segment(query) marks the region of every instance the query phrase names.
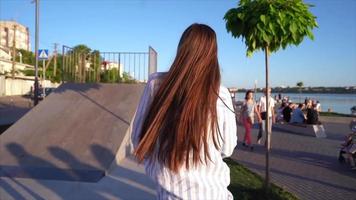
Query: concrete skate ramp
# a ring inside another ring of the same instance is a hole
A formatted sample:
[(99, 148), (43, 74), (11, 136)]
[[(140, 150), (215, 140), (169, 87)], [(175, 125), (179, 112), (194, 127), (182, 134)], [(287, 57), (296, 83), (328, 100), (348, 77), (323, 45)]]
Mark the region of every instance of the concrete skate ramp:
[(121, 145), (134, 114), (144, 87), (144, 84), (83, 84), (65, 83), (58, 88), (0, 136), (0, 176), (17, 177), (40, 179), (96, 182), (105, 175), (116, 155)]

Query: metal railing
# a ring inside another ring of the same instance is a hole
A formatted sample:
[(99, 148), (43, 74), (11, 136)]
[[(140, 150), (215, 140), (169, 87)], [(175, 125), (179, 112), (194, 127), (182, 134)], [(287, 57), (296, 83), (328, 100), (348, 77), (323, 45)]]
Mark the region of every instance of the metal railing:
[(94, 51), (86, 52), (66, 46), (62, 46), (62, 82), (80, 82), (78, 83), (97, 82), (117, 83), (124, 82), (146, 82), (148, 78), (149, 74), (153, 73), (157, 71), (157, 52), (150, 46), (148, 52), (104, 52)]

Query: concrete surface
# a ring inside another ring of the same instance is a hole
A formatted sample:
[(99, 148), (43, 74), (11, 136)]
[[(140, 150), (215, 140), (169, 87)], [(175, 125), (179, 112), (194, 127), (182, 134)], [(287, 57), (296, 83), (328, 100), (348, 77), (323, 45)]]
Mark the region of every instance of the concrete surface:
[[(0, 176), (0, 200), (30, 200), (34, 199), (67, 200), (88, 200), (147, 199), (156, 199), (155, 183), (146, 176), (142, 165), (138, 165), (131, 155), (130, 134), (131, 124), (135, 109), (143, 89), (143, 85), (66, 85), (49, 97), (25, 116), (1, 136), (1, 158), (0, 171), (10, 164), (21, 167), (26, 166), (27, 175), (23, 177), (18, 174), (14, 176)], [(102, 170), (106, 172), (97, 182), (84, 182), (93, 172), (85, 174), (87, 169)], [(28, 167), (34, 166), (41, 170), (32, 171)], [(56, 178), (52, 173), (58, 169)]]
[(77, 84), (67, 83), (58, 88), (41, 103), (35, 107), (1, 135), (0, 152), (0, 176), (20, 177), (27, 178), (95, 182), (104, 176), (116, 156), (117, 152), (123, 141), (133, 116), (144, 86), (140, 84)]
[(120, 165), (115, 166), (111, 173), (104, 176), (101, 180), (96, 183), (72, 181), (46, 180), (42, 179), (15, 178), (1, 177), (0, 180), (0, 199), (3, 200), (117, 200), (122, 199), (135, 200), (137, 199), (152, 200), (156, 198), (155, 185), (144, 173), (142, 165), (137, 165), (137, 163), (129, 157), (128, 157), (120, 161)]

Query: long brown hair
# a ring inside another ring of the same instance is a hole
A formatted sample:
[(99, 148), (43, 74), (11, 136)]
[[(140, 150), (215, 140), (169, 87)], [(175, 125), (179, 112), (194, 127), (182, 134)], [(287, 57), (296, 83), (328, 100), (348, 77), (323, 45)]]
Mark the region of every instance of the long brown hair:
[[(220, 71), (217, 56), (217, 48), (216, 35), (213, 29), (206, 25), (200, 24), (192, 24), (183, 33), (178, 46), (177, 54), (173, 63), (156, 94), (143, 125), (139, 144), (134, 153), (138, 160), (141, 162), (146, 158), (156, 159), (174, 172), (177, 172), (184, 162), (188, 170), (191, 158), (194, 166), (200, 162), (211, 160), (208, 148), (209, 137), (212, 137), (215, 148), (219, 148), (216, 102), (220, 84)], [(201, 151), (204, 151), (204, 158), (201, 158)]]

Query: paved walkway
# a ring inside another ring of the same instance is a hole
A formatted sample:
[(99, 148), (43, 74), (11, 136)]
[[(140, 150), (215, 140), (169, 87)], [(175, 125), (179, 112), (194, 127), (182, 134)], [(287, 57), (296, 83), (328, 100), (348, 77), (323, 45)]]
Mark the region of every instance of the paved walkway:
[[(345, 135), (349, 132), (347, 121), (333, 123), (333, 118), (325, 118), (325, 127), (328, 138), (323, 139), (318, 139), (314, 137), (282, 132), (278, 131), (273, 131), (272, 142), (272, 148), (270, 156), (270, 175), (273, 182), (296, 195), (300, 199), (326, 200), (343, 199), (347, 200), (356, 199), (356, 171), (350, 170), (349, 166), (345, 164), (339, 164), (337, 159), (340, 145)], [(232, 157), (240, 163), (264, 177), (265, 175), (265, 150), (263, 145), (256, 145), (253, 152), (246, 149), (239, 143)], [(239, 126), (238, 130), (239, 140), (242, 141), (244, 132), (243, 127)], [(253, 142), (255, 142), (257, 134), (257, 129), (253, 129)]]
[(0, 126), (3, 125), (13, 124), (15, 122), (28, 112), (33, 106), (33, 103), (30, 98), (25, 97), (18, 95), (14, 96), (6, 96), (0, 97)]

